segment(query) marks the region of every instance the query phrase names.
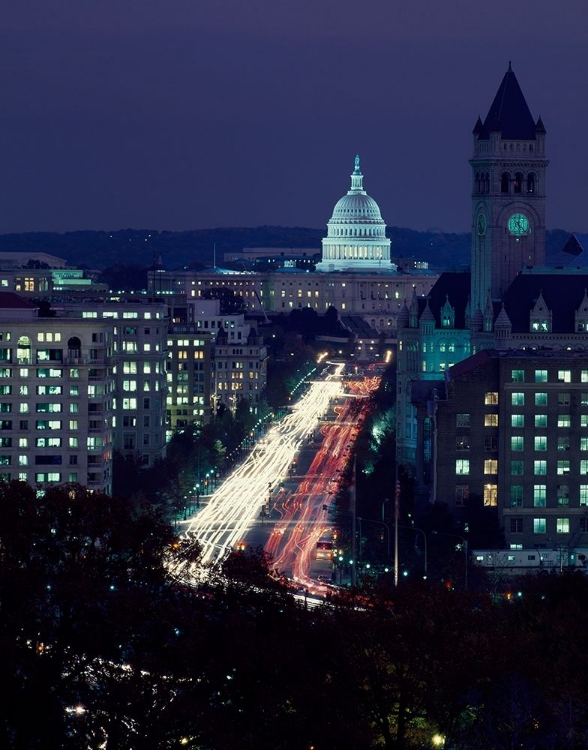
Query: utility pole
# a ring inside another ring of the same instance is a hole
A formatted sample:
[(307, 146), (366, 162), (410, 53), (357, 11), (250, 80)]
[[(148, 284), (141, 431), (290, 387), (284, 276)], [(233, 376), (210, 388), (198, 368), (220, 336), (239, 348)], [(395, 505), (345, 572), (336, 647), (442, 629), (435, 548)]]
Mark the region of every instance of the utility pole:
[(394, 557), (394, 587), (398, 585), (399, 562), (398, 527), (399, 514), (400, 496), (400, 483), (397, 477), (396, 479), (395, 490), (395, 534)]
[(356, 457), (354, 457), (353, 470), (351, 488), (352, 521), (352, 550), (351, 573), (351, 581), (352, 587), (356, 585), (357, 578), (356, 573), (357, 562), (356, 555), (356, 519)]

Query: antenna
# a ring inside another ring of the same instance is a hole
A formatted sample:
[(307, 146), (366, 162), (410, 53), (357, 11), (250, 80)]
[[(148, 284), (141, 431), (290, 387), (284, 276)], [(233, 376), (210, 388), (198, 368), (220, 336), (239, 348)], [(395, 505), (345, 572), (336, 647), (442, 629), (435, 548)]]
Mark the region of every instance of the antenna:
[(213, 246), (213, 267), (216, 268), (216, 243), (214, 243)]

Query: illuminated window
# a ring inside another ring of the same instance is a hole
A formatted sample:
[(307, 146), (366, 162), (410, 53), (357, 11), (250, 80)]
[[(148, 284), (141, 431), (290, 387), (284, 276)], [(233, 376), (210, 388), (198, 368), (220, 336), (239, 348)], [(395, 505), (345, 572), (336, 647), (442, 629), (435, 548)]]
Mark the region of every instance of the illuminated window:
[(497, 494), (498, 492), (496, 484), (484, 484), (484, 493), (483, 502), (485, 507), (497, 507)]
[(556, 518), (556, 533), (561, 534), (570, 534), (570, 518)]
[(525, 400), (525, 394), (522, 392), (512, 392), (511, 395), (511, 405), (516, 406), (524, 406)]
[(547, 415), (545, 414), (536, 414), (534, 420), (534, 426), (539, 428), (543, 427), (546, 428), (547, 426)]
[(536, 406), (542, 406), (547, 405), (547, 393), (543, 392), (539, 392), (535, 393), (534, 401)]
[(494, 405), (498, 404), (498, 393), (496, 392), (486, 392), (485, 395), (484, 403), (487, 405)]
[(522, 414), (512, 414), (511, 417), (511, 426), (515, 428), (523, 428), (524, 426), (524, 415)]
[(484, 462), (484, 474), (498, 474), (498, 461), (495, 459), (486, 459)]
[(588, 484), (579, 484), (579, 502), (580, 506), (588, 506)]
[(470, 463), (469, 459), (456, 459), (456, 474), (461, 475), (468, 475), (470, 468)]
[(547, 460), (534, 460), (534, 475), (547, 475)]
[(534, 534), (546, 534), (546, 518), (533, 518), (533, 530)]
[(511, 436), (511, 451), (524, 451), (524, 440), (523, 436)]
[(541, 484), (541, 485), (538, 484), (533, 486), (533, 507), (546, 507), (546, 485)]
[(548, 378), (547, 370), (535, 370), (535, 382), (547, 382)]
[(565, 415), (561, 414), (563, 415), (558, 415), (557, 426), (560, 428), (567, 428), (571, 427), (571, 418), (569, 414)]
[(547, 436), (534, 436), (534, 451), (547, 451)]
[(484, 417), (484, 426), (489, 427), (497, 427), (498, 425), (498, 414), (485, 414)]
[(563, 382), (570, 383), (571, 381), (571, 371), (569, 370), (558, 370), (558, 381)]

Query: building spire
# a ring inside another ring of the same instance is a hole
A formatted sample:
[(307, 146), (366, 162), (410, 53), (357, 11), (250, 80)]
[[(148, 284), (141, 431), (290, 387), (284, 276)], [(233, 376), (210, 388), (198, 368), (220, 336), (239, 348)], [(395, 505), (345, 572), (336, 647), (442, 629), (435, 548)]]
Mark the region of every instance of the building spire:
[(360, 156), (356, 154), (354, 162), (354, 170), (351, 176), (351, 192), (363, 192), (363, 176), (360, 169)]

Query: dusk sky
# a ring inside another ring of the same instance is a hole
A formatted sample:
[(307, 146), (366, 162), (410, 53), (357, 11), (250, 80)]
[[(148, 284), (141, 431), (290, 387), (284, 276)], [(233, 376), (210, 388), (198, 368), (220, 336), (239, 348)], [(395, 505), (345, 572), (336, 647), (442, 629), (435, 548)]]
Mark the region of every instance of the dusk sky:
[(588, 152), (585, 145), (588, 116), (588, 7), (585, 0), (496, 0), (486, 3), (469, 0), (103, 0), (4, 0), (0, 12), (0, 232), (139, 229), (172, 230), (261, 225), (325, 227), (336, 201), (348, 190), (355, 154), (360, 154), (365, 189), (378, 203), (388, 226), (469, 232), (471, 133), (478, 115), (485, 116), (510, 61), (535, 120), (540, 114), (547, 130), (548, 178), (547, 227), (588, 232)]

